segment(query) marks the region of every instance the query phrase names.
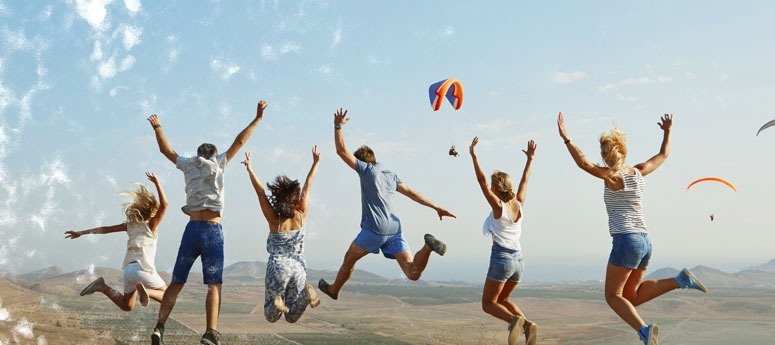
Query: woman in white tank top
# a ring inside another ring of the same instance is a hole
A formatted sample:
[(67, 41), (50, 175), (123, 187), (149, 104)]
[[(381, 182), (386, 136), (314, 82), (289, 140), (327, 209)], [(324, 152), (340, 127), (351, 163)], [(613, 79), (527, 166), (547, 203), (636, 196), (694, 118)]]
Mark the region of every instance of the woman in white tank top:
[(277, 322), (284, 314), (286, 321), (294, 323), (302, 316), (307, 306), (316, 307), (320, 302), (313, 287), (306, 282), (306, 264), (303, 253), (305, 230), (304, 226), (310, 202), (311, 187), (317, 172), (320, 156), (316, 145), (312, 150), (313, 162), (302, 188), (297, 180), (291, 180), (286, 175), (277, 176), (273, 182), (267, 185), (271, 196), (267, 196), (267, 191), (252, 169), (250, 153), (245, 153), (246, 159), (242, 162), (246, 167), (252, 184), (256, 192), (262, 212), (268, 224), (267, 252), (269, 253), (265, 277), (265, 297), (264, 310), (265, 318), (270, 322)]
[(483, 228), (484, 235), (492, 235), (492, 243), (490, 263), (482, 294), (482, 307), (485, 312), (508, 323), (508, 345), (515, 345), (523, 331), (528, 345), (535, 345), (537, 340), (537, 325), (528, 319), (516, 304), (509, 300), (510, 294), (518, 287), (523, 270), (520, 240), (523, 216), (522, 205), (525, 199), (527, 182), (531, 169), (536, 146), (533, 140), (528, 141), (527, 149), (522, 151), (527, 155), (524, 171), (515, 195), (510, 176), (504, 172), (496, 171), (491, 176), (491, 186), (488, 186), (485, 174), (478, 161), (475, 150), (479, 140), (476, 136), (469, 147), (477, 181), (486, 200), (492, 211), (486, 219)]
[(167, 286), (156, 270), (154, 263), (155, 259), (157, 239), (157, 229), (165, 213), (167, 205), (166, 195), (157, 177), (152, 173), (146, 172), (147, 177), (155, 186), (159, 196), (159, 200), (140, 183), (138, 190), (122, 193), (131, 197), (132, 201), (124, 205), (124, 211), (127, 218), (126, 222), (111, 226), (105, 226), (79, 231), (66, 231), (66, 238), (75, 239), (85, 234), (104, 234), (118, 232), (126, 232), (128, 236), (127, 247), (123, 263), (124, 277), (124, 294), (120, 293), (106, 284), (103, 277), (99, 277), (81, 291), (80, 296), (88, 295), (97, 292), (102, 292), (121, 309), (125, 311), (130, 311), (134, 308), (137, 296), (139, 295), (141, 305), (146, 306), (151, 298), (160, 303)]

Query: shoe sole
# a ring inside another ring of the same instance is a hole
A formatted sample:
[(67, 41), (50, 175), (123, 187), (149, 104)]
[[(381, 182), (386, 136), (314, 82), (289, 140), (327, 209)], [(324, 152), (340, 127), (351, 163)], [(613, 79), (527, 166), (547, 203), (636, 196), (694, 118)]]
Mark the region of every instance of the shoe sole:
[(334, 300), (338, 300), (338, 294), (336, 295), (332, 295), (328, 290), (329, 286), (330, 286), (325, 280), (321, 279), (319, 282), (318, 287), (319, 290)]
[(163, 345), (161, 338), (161, 335), (156, 333), (153, 333), (151, 337), (152, 345)]
[(516, 345), (518, 341), (521, 334), (521, 332), (524, 326), (525, 319), (521, 317), (517, 317), (516, 323), (512, 325), (512, 328), (509, 333), (508, 340), (508, 344), (511, 345)]
[(104, 278), (100, 277), (98, 278), (92, 282), (85, 288), (80, 292), (80, 296), (82, 296), (89, 295), (94, 293), (98, 287), (104, 284)]
[(201, 345), (218, 345), (218, 344), (213, 342), (206, 339), (201, 339), (200, 344)]
[(425, 237), (425, 243), (436, 253), (441, 256), (445, 254), (447, 249), (445, 244), (430, 234), (426, 234)]
[(659, 329), (657, 325), (651, 325), (652, 329), (649, 335), (648, 344), (651, 345), (658, 345), (658, 339)]
[(527, 331), (525, 331), (526, 345), (536, 345), (537, 341), (537, 326), (536, 324), (531, 322), (530, 326), (529, 326)]
[(144, 307), (148, 306), (149, 300), (149, 296), (147, 292), (147, 291), (142, 283), (138, 283), (136, 286), (136, 291), (137, 291), (140, 302), (140, 304)]
[(691, 282), (692, 281), (697, 285), (698, 289), (704, 293), (707, 293), (707, 287), (689, 270), (685, 268), (681, 271), (690, 278)]
[(278, 294), (274, 299), (274, 304), (275, 312), (282, 313), (286, 313), (290, 310), (289, 309), (284, 303)]

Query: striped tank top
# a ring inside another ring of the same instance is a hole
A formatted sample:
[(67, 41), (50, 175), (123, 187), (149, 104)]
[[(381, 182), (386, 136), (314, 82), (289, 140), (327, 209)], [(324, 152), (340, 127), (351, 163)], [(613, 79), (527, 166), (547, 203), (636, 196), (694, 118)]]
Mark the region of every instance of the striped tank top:
[(630, 233), (648, 233), (642, 207), (642, 198), (644, 191), (644, 180), (642, 175), (638, 169), (634, 169), (635, 173), (631, 175), (621, 170), (620, 175), (623, 181), (624, 187), (616, 191), (611, 191), (604, 183), (604, 200), (608, 216), (609, 233), (611, 236), (619, 234)]

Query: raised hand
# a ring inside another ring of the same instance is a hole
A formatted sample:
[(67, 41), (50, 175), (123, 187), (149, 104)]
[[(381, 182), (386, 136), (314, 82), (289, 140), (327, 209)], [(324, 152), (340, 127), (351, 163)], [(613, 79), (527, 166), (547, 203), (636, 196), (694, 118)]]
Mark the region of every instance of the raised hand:
[(267, 102), (264, 100), (260, 100), (257, 105), (256, 116), (256, 118), (260, 119), (263, 117), (264, 111), (265, 110), (267, 106)]
[(528, 158), (532, 159), (534, 156), (537, 146), (534, 141), (535, 140), (530, 140), (528, 143), (527, 150), (522, 150), (522, 152), (524, 152)]
[(479, 141), (478, 136), (475, 136), (473, 139), (469, 148), (469, 151), (472, 156), (475, 155), (475, 147), (478, 143)]
[(315, 163), (319, 162), (321, 154), (320, 153), (317, 148), (317, 145), (314, 145), (312, 149), (313, 162), (315, 162)]
[(155, 128), (158, 124), (160, 127), (160, 121), (157, 115), (158, 114), (153, 114), (147, 118), (151, 126)]
[(81, 236), (80, 232), (76, 231), (66, 231), (65, 234), (67, 234), (66, 238), (73, 239), (79, 238)]
[(559, 133), (563, 140), (566, 141), (569, 139), (565, 126), (565, 123), (562, 112), (560, 112), (557, 119), (557, 122)]
[(347, 110), (342, 108), (340, 108), (340, 109), (336, 111), (334, 115), (335, 115), (334, 120), (335, 125), (344, 125), (348, 120), (349, 122), (349, 118), (345, 117), (347, 116)]
[(251, 153), (249, 152), (245, 152), (245, 160), (244, 160), (240, 163), (244, 165), (248, 168), (251, 168)]
[(671, 129), (673, 116), (672, 114), (664, 114), (661, 118), (659, 124), (658, 122), (658, 126), (664, 131), (667, 131)]
[(152, 183), (157, 183), (158, 181), (158, 180), (154, 173), (150, 172), (147, 172), (145, 173), (149, 181), (154, 182)]
[(436, 210), (440, 220), (445, 216), (455, 218), (457, 217), (445, 209), (441, 208), (437, 208)]

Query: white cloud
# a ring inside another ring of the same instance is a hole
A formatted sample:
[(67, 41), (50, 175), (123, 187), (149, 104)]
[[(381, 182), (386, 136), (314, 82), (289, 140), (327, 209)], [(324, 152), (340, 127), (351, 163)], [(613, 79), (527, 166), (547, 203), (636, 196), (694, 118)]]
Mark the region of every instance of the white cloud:
[(442, 38), (446, 38), (450, 36), (454, 35), (455, 31), (454, 27), (450, 26), (447, 26), (446, 28), (441, 31), (440, 35)]
[(136, 60), (133, 55), (129, 55), (123, 58), (122, 60), (119, 69), (119, 71), (125, 71), (131, 69), (134, 64)]
[(15, 96), (12, 90), (7, 87), (0, 80), (0, 113), (2, 113), (8, 106), (14, 102)]
[(103, 31), (109, 27), (109, 22), (107, 19), (107, 11), (106, 6), (112, 2), (112, 0), (76, 0), (76, 10), (79, 16), (85, 20), (94, 29), (98, 31)]
[(14, 50), (21, 50), (26, 49), (30, 47), (29, 41), (26, 37), (23, 31), (13, 31), (3, 28), (2, 33), (2, 39), (6, 45), (10, 47)]
[(93, 49), (91, 54), (89, 58), (91, 62), (92, 61), (98, 61), (102, 59), (103, 57), (103, 53), (101, 43), (100, 41), (96, 41), (95, 40)]
[(318, 71), (322, 74), (327, 75), (331, 74), (332, 70), (331, 66), (327, 64), (326, 64), (319, 66)]
[(330, 47), (330, 49), (334, 49), (341, 43), (343, 35), (341, 25), (339, 25), (333, 29), (333, 36), (332, 41)]
[(665, 76), (657, 76), (656, 79), (645, 77), (632, 78), (623, 80), (618, 82), (606, 84), (598, 89), (599, 92), (604, 93), (618, 88), (624, 86), (641, 85), (645, 85), (655, 83), (667, 83), (672, 82), (672, 78)]
[(220, 74), (221, 79), (226, 80), (230, 79), (233, 75), (240, 71), (241, 67), (235, 64), (228, 63), (223, 61), (219, 58), (216, 58), (211, 61), (211, 67), (214, 72)]
[(124, 25), (121, 30), (123, 34), (123, 43), (125, 50), (129, 51), (135, 46), (141, 42), (140, 37), (143, 31), (143, 29), (139, 27)]
[(124, 4), (127, 9), (130, 13), (130, 15), (134, 16), (140, 10), (141, 6), (140, 0), (124, 0)]
[(302, 46), (298, 44), (293, 42), (286, 42), (281, 46), (280, 51), (281, 54), (295, 53), (298, 54), (301, 50)]
[(270, 45), (265, 45), (261, 47), (261, 55), (263, 59), (268, 60), (276, 60), (278, 57), (278, 53), (281, 55), (292, 53), (297, 54), (301, 52), (302, 46), (297, 43), (293, 42), (286, 42), (281, 45), (277, 48)]
[(266, 60), (275, 60), (277, 57), (273, 47), (269, 45), (265, 45), (261, 47), (261, 56)]
[(577, 71), (575, 72), (566, 73), (564, 72), (556, 72), (553, 78), (553, 82), (557, 84), (565, 84), (574, 82), (574, 81), (582, 79), (586, 77), (586, 72)]
[(44, 21), (49, 20), (53, 12), (53, 5), (48, 5), (44, 7), (39, 16), (40, 21)]
[(116, 75), (117, 71), (115, 63), (115, 59), (112, 57), (107, 60), (108, 61), (103, 61), (98, 64), (98, 72), (99, 76), (103, 79), (109, 79)]
[(616, 99), (622, 101), (635, 101), (637, 100), (636, 97), (632, 96), (624, 96), (623, 94), (619, 93), (616, 95)]

